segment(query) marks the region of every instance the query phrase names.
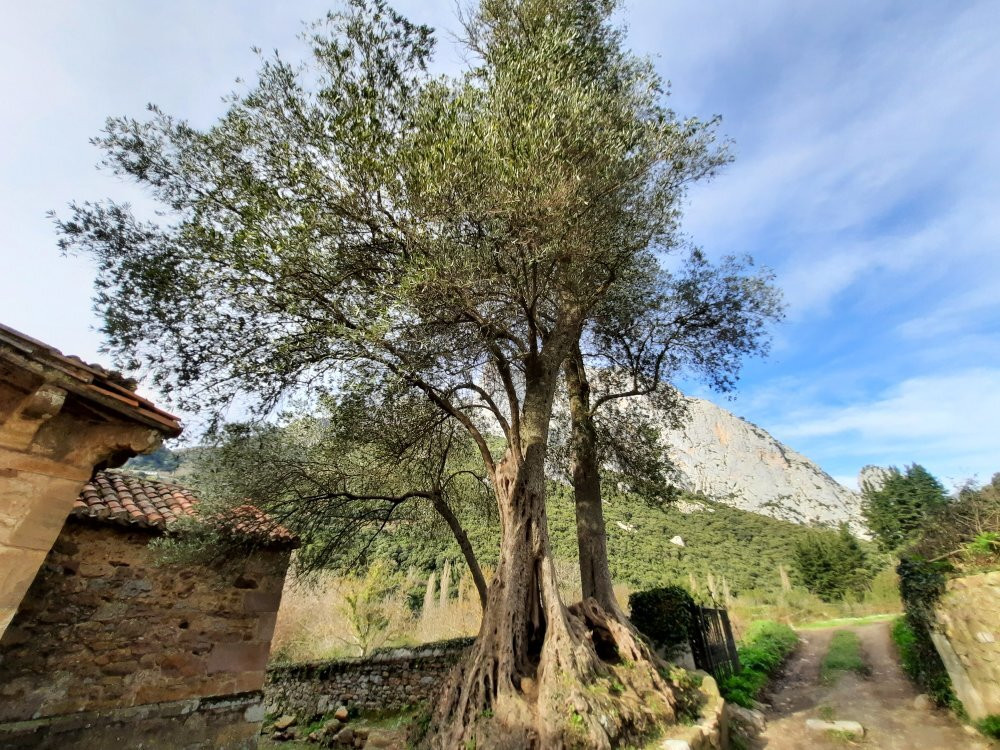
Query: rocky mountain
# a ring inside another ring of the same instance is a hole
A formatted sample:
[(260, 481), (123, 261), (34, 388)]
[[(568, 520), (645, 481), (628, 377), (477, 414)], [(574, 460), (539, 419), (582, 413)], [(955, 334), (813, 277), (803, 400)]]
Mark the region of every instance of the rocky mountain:
[(664, 428), (663, 435), (668, 446), (668, 454), (678, 470), (680, 484), (683, 488), (736, 508), (802, 524), (837, 525), (845, 521), (857, 532), (864, 533), (858, 494), (840, 484), (809, 459), (781, 443), (763, 429), (706, 400), (688, 397), (688, 418), (681, 429)]

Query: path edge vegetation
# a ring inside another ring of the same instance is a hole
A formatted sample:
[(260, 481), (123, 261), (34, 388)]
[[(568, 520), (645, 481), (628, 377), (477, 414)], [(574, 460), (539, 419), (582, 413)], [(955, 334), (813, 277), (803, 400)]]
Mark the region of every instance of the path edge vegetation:
[(864, 658), (859, 637), (856, 632), (849, 630), (838, 630), (833, 633), (826, 653), (821, 663), (820, 670), (820, 676), (822, 681), (828, 684), (835, 682), (840, 675), (845, 672), (854, 672), (860, 676), (869, 676), (870, 670)]
[(772, 621), (759, 621), (752, 624), (738, 647), (738, 653), (741, 671), (720, 680), (719, 689), (725, 700), (747, 708), (753, 708), (758, 697), (773, 677), (777, 675), (788, 658), (796, 650), (800, 638), (790, 626)]

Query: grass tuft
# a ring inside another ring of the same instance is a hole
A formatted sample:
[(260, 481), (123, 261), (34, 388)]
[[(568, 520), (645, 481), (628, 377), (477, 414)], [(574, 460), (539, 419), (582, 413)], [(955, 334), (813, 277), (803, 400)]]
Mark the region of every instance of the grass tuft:
[(851, 631), (836, 631), (833, 636), (828, 651), (823, 660), (820, 670), (821, 679), (827, 683), (833, 683), (843, 672), (854, 672), (862, 676), (868, 676), (869, 669), (862, 655), (860, 640), (857, 634)]

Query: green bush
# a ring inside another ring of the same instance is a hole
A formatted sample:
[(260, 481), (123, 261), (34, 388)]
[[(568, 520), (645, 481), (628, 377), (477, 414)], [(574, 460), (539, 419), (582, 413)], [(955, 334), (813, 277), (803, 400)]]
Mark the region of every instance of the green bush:
[(674, 654), (688, 644), (692, 626), (691, 608), (694, 602), (692, 596), (684, 589), (678, 586), (668, 586), (632, 593), (629, 598), (630, 620), (638, 630), (647, 636), (656, 647), (663, 650), (668, 657)]
[(861, 652), (860, 639), (856, 633), (844, 630), (835, 632), (831, 640), (829, 648), (822, 662), (820, 672), (821, 677), (824, 682), (834, 682), (841, 672), (852, 671), (865, 676), (869, 671)]
[(843, 599), (848, 593), (861, 597), (868, 587), (872, 574), (862, 546), (844, 524), (837, 532), (824, 530), (814, 531), (796, 544), (794, 561), (795, 567), (808, 590), (827, 602)]
[(975, 724), (981, 733), (992, 738), (1000, 739), (1000, 715), (994, 714), (988, 716)]
[(779, 669), (784, 661), (794, 650), (798, 642), (798, 636), (789, 626), (769, 621), (760, 621), (752, 624), (738, 649), (741, 671), (722, 680), (719, 687), (724, 698), (739, 705), (749, 708), (768, 681)]
[(891, 636), (899, 652), (901, 666), (910, 678), (917, 684), (940, 706), (951, 707), (961, 713), (962, 708), (952, 688), (951, 681), (925, 626), (919, 621), (915, 623), (908, 613), (894, 622), (891, 632)]

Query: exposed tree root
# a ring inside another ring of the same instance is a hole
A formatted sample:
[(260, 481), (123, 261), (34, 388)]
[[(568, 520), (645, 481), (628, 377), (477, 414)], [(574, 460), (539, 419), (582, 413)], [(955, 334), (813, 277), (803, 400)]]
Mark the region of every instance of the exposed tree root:
[(537, 659), (518, 662), (511, 650), (504, 654), (502, 630), (484, 630), (466, 660), (455, 668), (446, 685), (434, 715), (427, 743), (439, 750), (471, 747), (521, 750), (528, 748), (613, 748), (638, 739), (675, 720), (675, 688), (666, 675), (668, 666), (657, 657), (628, 622), (605, 612), (593, 598), (565, 608), (554, 589), (554, 576), (542, 575), (541, 599), (551, 603), (543, 609), (547, 626)]

